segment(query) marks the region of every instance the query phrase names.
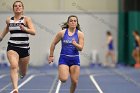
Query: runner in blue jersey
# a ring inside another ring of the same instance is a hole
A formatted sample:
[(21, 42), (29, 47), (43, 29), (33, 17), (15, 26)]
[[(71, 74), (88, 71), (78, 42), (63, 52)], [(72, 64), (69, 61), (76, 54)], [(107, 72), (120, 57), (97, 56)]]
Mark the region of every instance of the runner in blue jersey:
[(58, 32), (51, 45), (50, 50), (50, 54), (48, 59), (49, 63), (53, 62), (54, 58), (54, 50), (56, 45), (60, 40), (62, 44), (62, 45), (59, 61), (58, 71), (59, 75), (59, 79), (61, 82), (65, 82), (68, 78), (68, 77), (70, 73), (71, 82), (70, 93), (74, 93), (75, 90), (77, 86), (78, 82), (78, 80), (80, 72), (80, 65), (79, 52), (77, 51), (82, 51), (82, 50), (84, 46), (84, 35), (82, 31), (81, 33), (79, 22), (78, 24), (78, 20), (77, 16), (73, 15), (71, 15), (70, 17), (69, 15), (67, 22), (62, 25), (62, 31)]
[[(106, 36), (107, 34), (107, 45), (108, 49), (106, 55), (106, 61), (108, 65), (108, 66), (115, 67), (116, 64), (115, 59), (114, 48), (114, 44), (112, 43), (114, 43), (112, 35), (110, 31), (107, 31)], [(108, 62), (108, 58), (111, 57), (111, 63)]]
[(7, 24), (4, 30), (1, 34), (0, 37), (0, 41), (4, 38), (7, 33), (10, 32), (10, 38), (8, 42), (7, 53), (8, 58), (10, 65), (10, 71), (11, 79), (13, 87), (13, 89), (12, 93), (18, 93), (18, 72), (20, 73), (20, 77), (22, 78), (26, 75), (28, 63), (29, 63), (30, 56), (29, 37), (28, 35), (31, 34), (31, 35), (35, 35), (35, 29), (31, 20), (29, 17), (23, 15), (24, 7), (23, 3), (20, 1), (15, 1), (13, 4), (13, 8), (14, 16), (12, 17), (8, 17), (6, 21), (6, 25)]

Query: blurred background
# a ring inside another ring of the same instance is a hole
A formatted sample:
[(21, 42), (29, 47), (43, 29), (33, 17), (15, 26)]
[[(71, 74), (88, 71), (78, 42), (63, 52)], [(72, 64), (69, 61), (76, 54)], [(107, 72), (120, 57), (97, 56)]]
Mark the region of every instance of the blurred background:
[[(132, 55), (132, 51), (134, 47), (134, 40), (132, 34), (133, 30), (136, 29), (140, 32), (140, 6), (137, 4), (140, 4), (140, 0), (21, 0), (24, 4), (25, 9), (24, 10), (24, 14), (25, 16), (29, 16), (31, 17), (36, 29), (36, 36), (30, 36), (30, 45), (31, 49), (30, 54), (31, 54), (30, 65), (33, 66), (40, 66), (47, 65), (47, 57), (49, 52), (49, 48), (52, 41), (57, 32), (61, 30), (61, 27), (60, 27), (63, 22), (66, 22), (69, 15), (75, 15), (79, 18), (79, 22), (83, 32), (84, 32), (85, 36), (85, 44), (84, 49), (81, 53), (80, 51), (81, 66), (89, 66), (93, 63), (97, 62), (101, 63), (105, 61), (105, 55), (107, 48), (108, 47), (104, 47), (106, 44), (106, 32), (109, 31), (112, 33), (114, 40), (115, 50), (115, 54), (117, 62), (120, 63), (127, 65), (132, 65), (132, 67), (135, 63), (131, 55)], [(5, 21), (8, 16), (13, 16), (12, 5), (15, 0), (0, 0), (0, 31), (1, 33), (6, 25)], [(5, 50), (6, 52), (7, 43), (9, 38), (9, 34), (7, 34), (7, 35), (0, 44), (0, 47), (1, 51)], [(55, 60), (54, 64), (57, 65), (60, 51), (61, 47), (61, 43), (60, 43), (56, 46), (55, 53)], [(7, 55), (3, 53), (5, 52), (0, 52), (2, 56), (3, 55)], [(3, 59), (5, 60), (0, 62), (7, 62), (7, 59)], [(3, 57), (1, 56), (0, 56), (1, 59)]]

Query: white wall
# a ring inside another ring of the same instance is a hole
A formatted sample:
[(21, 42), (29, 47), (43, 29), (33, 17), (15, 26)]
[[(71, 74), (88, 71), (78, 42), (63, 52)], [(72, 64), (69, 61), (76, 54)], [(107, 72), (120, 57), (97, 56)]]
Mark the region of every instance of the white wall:
[[(27, 12), (47, 12), (45, 11), (49, 12), (56, 11), (54, 12), (58, 11), (61, 12), (61, 11), (65, 12), (65, 11), (69, 12), (68, 11), (74, 12), (72, 11), (81, 11), (75, 6), (82, 7), (84, 9), (89, 10), (87, 11), (98, 12), (117, 12), (118, 10), (118, 0), (21, 0), (24, 4), (26, 13)], [(11, 11), (12, 9), (12, 5), (14, 1), (17, 1), (15, 0), (0, 0), (0, 11)]]
[[(79, 22), (83, 31), (85, 35), (85, 44), (84, 49), (81, 54), (80, 56), (81, 58), (81, 64), (82, 66), (86, 66), (89, 65), (90, 61), (90, 57), (91, 51), (95, 49), (96, 50), (99, 52), (100, 61), (103, 62), (104, 60), (105, 48), (101, 47), (104, 45), (105, 45), (106, 35), (106, 31), (109, 30), (113, 33), (114, 38), (115, 42), (115, 47), (117, 50), (117, 27), (118, 21), (117, 23), (118, 17), (117, 13), (77, 13), (55, 12), (51, 13), (46, 12), (48, 13), (27, 13), (26, 15), (31, 17), (33, 21), (36, 28), (37, 33), (36, 36), (33, 37), (33, 36), (30, 37), (31, 55), (31, 59), (30, 64), (35, 66), (42, 65), (46, 63), (46, 59), (47, 53), (49, 50), (50, 45), (56, 33), (61, 29), (59, 24), (66, 21), (68, 16), (72, 14), (74, 14), (79, 17)], [(6, 17), (11, 15), (11, 13), (0, 13), (0, 31), (2, 31), (5, 25), (5, 21)], [(56, 65), (59, 57), (60, 49), (61, 47), (59, 42), (55, 50)], [(0, 47), (7, 46), (7, 42), (9, 38), (9, 35), (7, 35), (2, 42), (1, 41)]]

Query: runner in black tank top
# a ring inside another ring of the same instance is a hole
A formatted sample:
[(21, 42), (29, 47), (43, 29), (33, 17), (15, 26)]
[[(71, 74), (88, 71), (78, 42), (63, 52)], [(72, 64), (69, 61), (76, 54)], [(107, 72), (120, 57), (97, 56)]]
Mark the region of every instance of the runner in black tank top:
[(20, 1), (15, 1), (13, 5), (13, 8), (14, 16), (10, 18), (10, 17), (7, 18), (6, 23), (7, 24), (4, 30), (0, 36), (0, 41), (4, 38), (7, 33), (10, 32), (10, 38), (8, 42), (7, 53), (8, 58), (10, 65), (10, 72), (11, 80), (13, 87), (13, 91), (10, 93), (18, 93), (18, 73), (19, 71), (19, 76), (22, 78), (26, 75), (28, 63), (29, 63), (29, 58), (30, 60), (29, 54), (30, 56), (29, 49), (30, 49), (29, 44), (29, 39), (28, 35), (31, 34), (31, 35), (35, 35), (35, 29), (31, 20), (29, 17), (23, 15), (24, 6), (22, 2)]

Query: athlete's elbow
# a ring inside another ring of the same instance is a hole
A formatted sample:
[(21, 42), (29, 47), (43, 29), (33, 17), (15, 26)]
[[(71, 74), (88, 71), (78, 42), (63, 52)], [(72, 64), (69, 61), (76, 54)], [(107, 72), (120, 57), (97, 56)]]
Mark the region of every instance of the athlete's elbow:
[(81, 51), (83, 50), (83, 49), (82, 47), (77, 50)]
[(32, 33), (31, 35), (36, 35), (36, 33)]
[(82, 51), (82, 49), (77, 50), (80, 51)]
[(34, 31), (30, 34), (32, 35), (36, 35), (35, 31)]

